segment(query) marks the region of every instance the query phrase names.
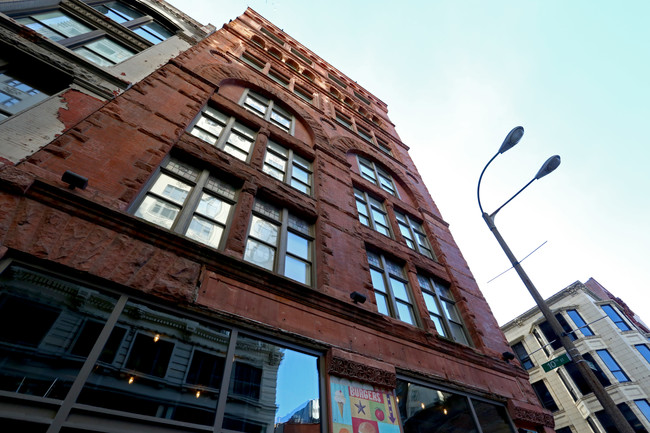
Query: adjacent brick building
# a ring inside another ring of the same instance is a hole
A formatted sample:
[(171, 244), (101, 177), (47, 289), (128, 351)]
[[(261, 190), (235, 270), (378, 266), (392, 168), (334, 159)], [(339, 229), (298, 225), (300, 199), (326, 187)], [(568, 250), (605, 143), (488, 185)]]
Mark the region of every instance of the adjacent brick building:
[[(386, 104), (249, 8), (244, 14), (213, 33), (189, 42), (189, 48), (110, 96), (67, 89), (43, 100), (59, 108), (48, 113), (61, 130), (15, 143), (37, 107), (15, 113), (0, 125), (0, 135), (12, 133), (14, 140), (0, 143), (4, 156), (0, 184), (0, 422), (18, 431), (236, 431), (250, 433), (292, 431), (341, 433), (470, 432), (552, 431), (553, 418), (539, 406), (524, 369), (503, 357), (509, 347), (456, 244), (388, 116)], [(113, 20), (126, 9), (161, 8), (165, 2), (65, 2), (46, 2), (50, 12), (17, 10), (7, 22), (35, 48), (50, 47), (78, 62), (83, 49), (104, 35), (102, 28), (57, 41), (52, 34), (64, 22), (69, 30), (72, 5), (96, 18), (89, 5)], [(126, 22), (134, 32), (143, 23), (159, 22), (163, 17), (148, 15)], [(121, 67), (119, 63), (91, 68), (103, 77)]]
[[(586, 283), (576, 282), (546, 300), (561, 324), (585, 359), (591, 362), (597, 377), (636, 432), (647, 432), (650, 428), (650, 345), (648, 341), (650, 331), (623, 301), (613, 295), (591, 277)], [(578, 371), (573, 361), (550, 370), (543, 365), (566, 352), (538, 309), (533, 308), (504, 325), (502, 329), (522, 365), (530, 374), (530, 381), (543, 406), (554, 413), (557, 433), (614, 433), (618, 431)]]

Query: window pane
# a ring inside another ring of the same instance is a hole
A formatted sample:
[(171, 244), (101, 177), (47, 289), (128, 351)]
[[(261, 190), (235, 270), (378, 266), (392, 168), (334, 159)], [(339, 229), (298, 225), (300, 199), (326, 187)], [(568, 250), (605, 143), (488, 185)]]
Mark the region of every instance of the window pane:
[(390, 316), (389, 309), (388, 310), (387, 300), (386, 296), (378, 292), (375, 292), (375, 294), (377, 306), (379, 313), (389, 316)]
[(165, 174), (161, 174), (151, 189), (152, 192), (169, 200), (178, 204), (182, 205), (192, 187), (188, 184), (171, 177)]
[(108, 67), (113, 66), (113, 63), (102, 57), (98, 55), (92, 51), (83, 47), (72, 49), (78, 54), (96, 64), (102, 66)]
[(91, 31), (92, 29), (75, 19), (59, 11), (50, 12), (32, 15), (33, 18), (52, 29), (67, 37), (77, 36)]
[(602, 308), (604, 311), (616, 325), (620, 330), (625, 331), (629, 331), (631, 328), (627, 325), (623, 319), (613, 307), (609, 305), (603, 305)]
[(247, 154), (250, 150), (253, 141), (250, 137), (237, 133), (237, 131), (233, 130), (228, 139), (228, 143), (229, 143), (236, 147), (243, 152)]
[(434, 315), (430, 315), (431, 318), (434, 323), (436, 329), (439, 334), (445, 337), (450, 338), (444, 325), (440, 317)]
[(635, 400), (635, 403), (640, 411), (641, 411), (649, 423), (650, 421), (650, 405), (647, 400)]
[(305, 184), (309, 184), (310, 182), (310, 173), (302, 168), (294, 164), (292, 172), (292, 177), (300, 181)]
[(249, 95), (246, 99), (244, 103), (246, 107), (250, 109), (257, 114), (262, 117), (264, 117), (268, 104), (268, 102), (265, 104), (254, 98)]
[(105, 37), (98, 40), (85, 44), (85, 48), (86, 48), (94, 53), (99, 55), (115, 64), (119, 63), (134, 55), (135, 52)]
[(580, 330), (584, 336), (590, 336), (594, 335), (594, 334), (577, 311), (578, 310), (568, 310), (567, 312), (568, 314), (575, 324)]
[(223, 123), (215, 119), (213, 119), (203, 114), (197, 122), (196, 126), (210, 133), (215, 137), (219, 137), (225, 125), (225, 122)]
[(266, 243), (270, 244), (274, 246), (277, 245), (278, 233), (278, 227), (274, 224), (267, 221), (256, 216), (252, 216), (250, 235)]
[[(78, 403), (155, 417), (208, 425), (213, 424), (224, 365), (222, 361), (225, 357), (229, 341), (229, 331), (169, 313), (147, 305), (129, 301), (118, 321), (118, 327), (127, 329), (127, 336), (123, 341), (115, 360), (111, 363), (99, 361), (95, 366), (78, 399)], [(187, 338), (187, 329), (193, 329), (192, 338)]]
[(52, 30), (31, 18), (26, 17), (16, 19), (17, 22), (26, 26), (38, 33), (49, 39), (53, 41), (58, 41), (66, 38), (64, 35)]
[[(173, 36), (173, 33), (168, 30), (160, 24), (155, 22), (151, 22), (143, 26), (142, 29), (145, 29), (149, 36), (144, 37), (154, 44)], [(139, 28), (135, 30), (138, 32)]]
[(304, 259), (309, 259), (309, 255), (310, 242), (309, 240), (290, 232), (287, 235), (287, 252)]
[(483, 433), (513, 433), (506, 410), (503, 406), (499, 406), (482, 401), (471, 399), (473, 405)]
[(223, 232), (223, 227), (215, 223), (197, 215), (194, 215), (185, 235), (190, 238), (218, 249)]
[(396, 298), (399, 299), (408, 301), (409, 297), (407, 292), (407, 288), (405, 283), (401, 281), (395, 279), (391, 277), (390, 280), (391, 287)]
[(284, 129), (289, 132), (291, 125), (291, 117), (288, 117), (274, 109), (271, 114), (271, 120), (283, 129)]
[(445, 312), (446, 317), (451, 320), (458, 322), (462, 321), (454, 304), (443, 300), (442, 303), (443, 308)]
[(405, 322), (410, 324), (415, 325), (415, 321), (413, 313), (411, 306), (397, 301), (397, 306), (399, 319)]
[(275, 249), (249, 238), (246, 245), (244, 259), (259, 266), (272, 271), (274, 267)]
[(636, 349), (638, 350), (648, 363), (650, 363), (650, 348), (648, 348), (648, 346), (641, 344), (637, 345), (635, 345)]
[(385, 293), (387, 292), (384, 281), (383, 276), (383, 274), (374, 269), (371, 268), (370, 271), (372, 283), (375, 290), (378, 290)]
[[(18, 266), (12, 266), (0, 274), (0, 390), (15, 393), (61, 400), (65, 397), (96, 340), (87, 338), (94, 330), (86, 329), (86, 324), (96, 325), (101, 331), (117, 300), (110, 295)], [(103, 357), (110, 358), (110, 354), (101, 353)]]
[(453, 432), (474, 433), (478, 432), (469, 406), (467, 397), (404, 381), (398, 380), (396, 391), (400, 417), (402, 421), (404, 433), (417, 433), (445, 431)]
[(423, 291), (423, 295), (428, 311), (432, 312), (438, 315), (441, 315), (440, 311), (438, 307), (437, 303), (432, 295), (428, 293), (424, 292)]
[(205, 193), (202, 194), (202, 195), (196, 211), (204, 216), (219, 222), (225, 225), (231, 208), (231, 205), (218, 198)]
[(309, 263), (303, 261), (288, 255), (287, 255), (285, 259), (285, 268), (284, 275), (291, 279), (295, 280), (304, 284), (310, 284), (310, 273), (311, 267)]
[(180, 206), (175, 206), (167, 202), (150, 195), (145, 197), (142, 203), (135, 212), (135, 216), (142, 218), (150, 222), (168, 229), (171, 228), (180, 210)]
[[(249, 433), (263, 433), (275, 431), (284, 431), (284, 424), (292, 424), (291, 428), (303, 431), (320, 431), (319, 377), (316, 357), (302, 353), (250, 337), (240, 336), (237, 342), (235, 357), (222, 428)], [(304, 429), (299, 424), (305, 424)]]

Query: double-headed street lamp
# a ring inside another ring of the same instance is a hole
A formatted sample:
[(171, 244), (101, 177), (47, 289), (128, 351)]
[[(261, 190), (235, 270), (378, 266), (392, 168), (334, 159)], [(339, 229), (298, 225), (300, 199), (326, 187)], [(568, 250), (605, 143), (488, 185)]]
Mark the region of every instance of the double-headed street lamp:
[(596, 396), (606, 413), (610, 416), (620, 433), (634, 433), (632, 428), (607, 392), (598, 380), (587, 362), (578, 351), (573, 342), (565, 332), (555, 316), (519, 263), (494, 224), (494, 219), (497, 213), (506, 205), (536, 180), (542, 178), (556, 169), (560, 164), (560, 157), (555, 155), (546, 160), (534, 178), (491, 214), (484, 211), (480, 199), (480, 189), (482, 177), (488, 167), (496, 157), (515, 146), (520, 140), (524, 133), (524, 127), (518, 126), (510, 131), (498, 151), (487, 163), (480, 175), (477, 188), (477, 199), (483, 218), (536, 303), (548, 323), (577, 367), (579, 372)]

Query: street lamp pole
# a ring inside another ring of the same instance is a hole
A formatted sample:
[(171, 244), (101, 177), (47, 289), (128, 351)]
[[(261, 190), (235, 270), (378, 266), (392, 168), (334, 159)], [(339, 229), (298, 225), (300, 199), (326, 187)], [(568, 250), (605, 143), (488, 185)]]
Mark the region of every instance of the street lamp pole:
[(480, 186), (483, 175), (490, 164), (499, 154), (503, 153), (516, 145), (524, 134), (523, 127), (519, 126), (510, 131), (499, 150), (485, 166), (480, 176), (477, 188), (477, 199), (484, 220), (534, 300), (544, 317), (560, 340), (562, 345), (576, 365), (580, 373), (593, 392), (605, 411), (613, 421), (620, 433), (634, 433), (634, 431), (612, 399), (597, 378), (588, 364), (564, 330), (546, 302), (540, 294), (524, 270), (495, 226), (494, 218), (501, 209), (530, 185), (534, 181), (554, 171), (560, 165), (560, 157), (556, 155), (546, 161), (533, 179), (495, 211), (491, 215), (484, 211), (480, 199)]

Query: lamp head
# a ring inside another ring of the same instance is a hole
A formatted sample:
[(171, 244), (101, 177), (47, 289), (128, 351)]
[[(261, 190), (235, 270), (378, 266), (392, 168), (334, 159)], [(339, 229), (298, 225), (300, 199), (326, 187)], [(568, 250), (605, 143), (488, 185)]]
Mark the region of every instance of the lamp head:
[(504, 140), (498, 152), (500, 154), (505, 152), (516, 145), (522, 137), (524, 133), (524, 128), (521, 126), (517, 126), (510, 131)]
[(545, 161), (544, 163), (537, 173), (534, 179), (539, 179), (554, 171), (561, 163), (561, 159), (559, 155), (554, 155)]

